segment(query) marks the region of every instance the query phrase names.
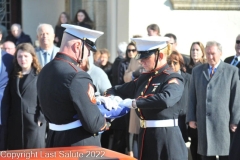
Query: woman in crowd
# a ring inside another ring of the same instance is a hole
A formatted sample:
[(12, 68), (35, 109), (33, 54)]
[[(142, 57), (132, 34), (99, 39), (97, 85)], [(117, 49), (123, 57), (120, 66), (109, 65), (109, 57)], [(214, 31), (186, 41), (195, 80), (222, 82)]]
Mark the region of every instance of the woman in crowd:
[(62, 39), (63, 33), (65, 29), (64, 27), (61, 27), (61, 24), (68, 24), (72, 23), (70, 21), (69, 15), (65, 12), (62, 12), (59, 17), (57, 25), (55, 27), (55, 37), (54, 41), (57, 47), (60, 47)]
[[(190, 61), (188, 66), (187, 67), (187, 73), (191, 74), (192, 73), (192, 69), (196, 66), (201, 64), (206, 63), (206, 57), (204, 45), (200, 42), (193, 42), (190, 49)], [(193, 160), (201, 160), (201, 154), (200, 156), (197, 152), (198, 140), (197, 129), (193, 129), (189, 127), (188, 128), (189, 137), (191, 138), (191, 142), (190, 149), (192, 157)]]
[[(110, 54), (108, 50), (104, 48), (105, 49), (101, 49), (96, 52), (99, 52), (101, 53), (100, 58), (100, 62), (98, 63), (100, 63), (99, 67), (103, 69), (108, 76), (109, 79), (112, 84), (112, 64), (109, 60), (110, 56)], [(97, 54), (99, 53), (95, 53)]]
[(78, 25), (82, 27), (84, 27), (90, 29), (94, 29), (93, 24), (93, 22), (90, 18), (86, 11), (82, 9), (80, 9), (76, 14), (74, 19), (74, 23), (72, 24)]
[(132, 42), (130, 42), (127, 47), (126, 50), (126, 54), (125, 59), (121, 62), (120, 63), (118, 69), (118, 77), (119, 77), (118, 81), (118, 85), (120, 85), (124, 83), (124, 74), (128, 67), (131, 59), (135, 57), (137, 53), (136, 45)]
[(160, 36), (160, 29), (158, 25), (156, 24), (152, 24), (147, 27), (148, 36)]
[(187, 71), (190, 75), (192, 72), (193, 67), (194, 67), (200, 64), (205, 63), (206, 63), (206, 58), (205, 58), (206, 56), (204, 46), (201, 42), (193, 42), (190, 49), (190, 61), (187, 67)]
[(188, 90), (190, 79), (190, 74), (186, 73), (186, 70), (184, 60), (181, 54), (174, 50), (168, 58), (168, 64), (173, 70), (173, 71), (178, 73), (181, 74), (184, 80), (184, 90), (182, 96), (182, 97), (178, 103), (177, 104), (180, 108), (180, 112), (178, 120), (178, 124), (182, 134), (183, 138), (185, 142), (188, 142), (188, 133), (187, 126), (185, 122), (186, 118), (186, 113), (188, 101)]
[(41, 69), (40, 65), (36, 56), (35, 51), (32, 45), (28, 43), (25, 43), (18, 45), (14, 58), (14, 71), (10, 81), (11, 104), (9, 113), (8, 126), (8, 149), (11, 150), (21, 149), (40, 148), (45, 148), (45, 138), (46, 122), (40, 108), (37, 95), (37, 90), (36, 86), (37, 80), (38, 75)]

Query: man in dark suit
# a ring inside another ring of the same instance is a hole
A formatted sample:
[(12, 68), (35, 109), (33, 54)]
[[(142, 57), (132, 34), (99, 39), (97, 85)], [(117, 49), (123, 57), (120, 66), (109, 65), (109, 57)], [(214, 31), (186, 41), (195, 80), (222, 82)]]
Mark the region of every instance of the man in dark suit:
[(239, 34), (236, 39), (235, 47), (236, 53), (236, 55), (228, 57), (223, 61), (227, 63), (228, 63), (237, 67), (240, 68), (240, 62), (239, 64), (240, 58), (240, 34)]
[[(12, 70), (13, 66), (12, 64), (13, 56), (0, 49), (0, 151), (2, 150), (6, 150), (6, 130), (7, 126), (8, 110), (10, 103), (9, 89), (8, 84), (9, 76)], [(1, 41), (2, 34), (0, 29), (0, 39)]]

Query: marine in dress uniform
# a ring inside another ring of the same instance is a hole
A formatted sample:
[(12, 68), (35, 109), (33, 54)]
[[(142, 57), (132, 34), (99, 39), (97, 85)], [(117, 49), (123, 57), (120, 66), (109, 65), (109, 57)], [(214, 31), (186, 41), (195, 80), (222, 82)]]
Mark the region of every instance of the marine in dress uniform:
[(174, 72), (167, 64), (166, 58), (171, 52), (171, 47), (167, 44), (168, 38), (166, 37), (147, 37), (145, 38), (133, 38), (132, 41), (135, 41), (138, 51), (138, 55), (134, 58), (140, 59), (142, 66), (147, 72), (141, 74), (138, 79), (124, 84), (120, 86), (115, 86), (107, 90), (106, 95), (117, 95), (124, 99), (120, 104), (132, 108), (134, 108), (140, 120), (139, 147), (139, 154), (138, 158), (141, 160), (187, 160), (187, 150), (178, 125), (178, 117), (180, 110), (176, 104), (180, 99), (182, 95), (184, 87), (183, 84), (183, 79), (180, 74)]
[(96, 104), (96, 99), (94, 95), (95, 91), (95, 88), (89, 75), (81, 69), (84, 65), (90, 53), (90, 50), (94, 51), (96, 50), (95, 43), (96, 39), (104, 33), (102, 32), (88, 29), (78, 26), (66, 24), (61, 25), (66, 28), (64, 33), (61, 46), (60, 51), (53, 60), (44, 67), (40, 73), (37, 84), (38, 94), (41, 108), (49, 124), (49, 128), (46, 147), (80, 146), (84, 146), (88, 145), (100, 146), (100, 140), (97, 132), (103, 131), (107, 129), (107, 123), (105, 118), (100, 111)]

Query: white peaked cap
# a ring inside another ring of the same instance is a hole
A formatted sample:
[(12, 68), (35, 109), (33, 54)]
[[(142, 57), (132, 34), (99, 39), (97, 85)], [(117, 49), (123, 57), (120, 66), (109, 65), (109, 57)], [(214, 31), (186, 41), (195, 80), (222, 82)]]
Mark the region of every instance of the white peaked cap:
[(100, 36), (104, 34), (104, 32), (93, 30), (83, 27), (75, 25), (67, 24), (61, 24), (62, 27), (66, 28), (65, 31), (65, 32), (69, 33), (69, 34), (79, 38), (81, 39), (85, 39), (85, 38), (93, 42), (94, 44), (96, 40), (96, 39), (100, 37)]
[(167, 37), (153, 36), (149, 36), (149, 37), (133, 38), (131, 38), (131, 42), (132, 40), (136, 45), (138, 51), (148, 51), (150, 50), (159, 49), (157, 48), (161, 49), (165, 48), (167, 45), (168, 40), (169, 42), (169, 38)]

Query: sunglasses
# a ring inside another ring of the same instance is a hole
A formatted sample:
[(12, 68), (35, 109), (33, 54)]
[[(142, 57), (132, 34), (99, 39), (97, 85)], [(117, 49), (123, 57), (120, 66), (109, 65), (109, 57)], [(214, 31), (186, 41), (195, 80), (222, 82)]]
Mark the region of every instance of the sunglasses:
[(168, 64), (171, 65), (173, 63), (174, 66), (178, 64), (178, 62), (176, 61), (168, 61)]
[(236, 44), (240, 44), (240, 40), (236, 40)]
[(132, 49), (127, 49), (127, 52), (132, 52), (130, 51), (135, 52), (136, 50), (137, 49), (133, 49), (131, 50)]

